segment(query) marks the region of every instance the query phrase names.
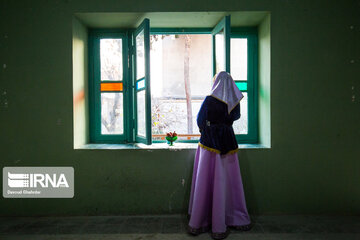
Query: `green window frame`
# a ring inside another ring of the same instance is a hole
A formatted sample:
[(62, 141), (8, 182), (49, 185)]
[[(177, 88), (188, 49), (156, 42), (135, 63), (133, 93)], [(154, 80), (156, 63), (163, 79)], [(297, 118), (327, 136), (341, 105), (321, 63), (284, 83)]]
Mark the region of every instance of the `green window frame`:
[[(134, 124), (135, 141), (143, 143), (150, 145), (152, 142), (151, 114), (151, 103), (150, 80), (150, 22), (148, 19), (144, 19), (144, 20), (134, 32), (133, 30), (132, 39), (132, 56), (133, 60), (131, 65), (133, 69), (132, 71), (132, 79), (133, 77), (132, 85), (134, 96), (134, 102), (133, 106), (134, 112), (133, 120)], [(139, 122), (138, 109), (139, 105), (138, 101), (138, 97), (140, 93), (144, 93), (144, 105), (145, 113), (144, 130), (144, 135), (139, 134)], [(141, 37), (142, 35), (142, 41), (144, 54), (143, 59), (144, 57), (144, 76), (137, 76), (138, 70), (137, 53), (139, 49), (137, 49), (138, 39), (139, 36), (139, 42), (141, 41)]]
[(248, 134), (240, 134), (236, 135), (237, 143), (258, 143), (258, 31), (256, 27), (240, 27), (238, 28), (231, 28), (231, 38), (243, 38), (247, 39), (248, 46), (247, 73), (247, 81), (240, 80), (234, 79), (235, 83), (239, 86), (239, 89), (243, 92), (247, 92), (248, 96)]
[[(223, 50), (225, 55), (224, 70), (230, 73), (230, 67), (235, 67), (230, 65), (230, 42), (231, 38), (246, 38), (248, 41), (248, 75), (246, 82), (234, 79), (239, 86), (246, 89), (241, 90), (248, 93), (248, 134), (235, 135), (238, 143), (258, 143), (258, 78), (258, 43), (257, 28), (242, 27), (234, 28), (230, 28), (230, 16), (226, 16), (213, 28), (150, 28), (150, 22), (147, 18), (141, 23), (137, 29), (90, 29), (89, 34), (89, 101), (90, 143), (130, 143), (141, 142), (147, 144), (152, 144), (151, 127), (151, 121), (150, 82), (150, 73), (149, 44), (145, 43), (149, 40), (149, 34), (212, 34), (213, 38), (213, 70), (214, 74), (216, 70), (215, 61), (216, 63), (215, 35), (222, 31), (224, 34), (224, 43)], [(123, 55), (123, 94), (124, 130), (122, 135), (101, 135), (101, 120), (100, 85), (100, 48), (99, 43), (101, 38), (121, 38), (123, 47), (122, 51)], [(136, 37), (142, 30), (144, 34), (144, 47), (147, 60), (145, 58), (145, 69), (147, 68), (144, 78), (137, 79), (136, 74)], [(146, 137), (137, 136), (137, 104), (136, 97), (137, 91), (145, 90)], [(137, 89), (137, 85), (141, 80), (145, 80), (145, 87)], [(198, 142), (198, 140), (184, 140), (181, 142)], [(166, 142), (164, 141), (153, 141), (156, 142)]]
[[(116, 30), (99, 30), (95, 29), (89, 31), (89, 82), (89, 111), (90, 143), (124, 143), (128, 139), (129, 133), (129, 119), (125, 116), (129, 116), (129, 109), (125, 107), (129, 105), (128, 91), (130, 91), (127, 79), (129, 79), (127, 68), (128, 42), (128, 34), (126, 31)], [(124, 108), (123, 121), (123, 134), (119, 134), (105, 135), (101, 134), (101, 95), (100, 84), (108, 82), (109, 81), (101, 81), (100, 66), (100, 39), (122, 39), (122, 52), (123, 74), (122, 78), (123, 88), (122, 92), (123, 94), (123, 104)]]

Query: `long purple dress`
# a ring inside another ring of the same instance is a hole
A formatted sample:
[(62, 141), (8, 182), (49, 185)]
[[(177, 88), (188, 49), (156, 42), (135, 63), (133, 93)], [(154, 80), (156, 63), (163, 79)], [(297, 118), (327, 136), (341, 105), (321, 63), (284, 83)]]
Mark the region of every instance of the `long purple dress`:
[(232, 125), (233, 121), (240, 118), (240, 110), (239, 103), (228, 115), (227, 105), (223, 102), (211, 96), (207, 96), (204, 101), (198, 115), (197, 121), (201, 132), (201, 138), (196, 153), (193, 172), (189, 206), (188, 212), (190, 216), (189, 226), (192, 232), (202, 232), (211, 229), (213, 233), (217, 233), (221, 234), (226, 232), (228, 226), (245, 226), (251, 223), (246, 204), (240, 170), (237, 152), (237, 145)]

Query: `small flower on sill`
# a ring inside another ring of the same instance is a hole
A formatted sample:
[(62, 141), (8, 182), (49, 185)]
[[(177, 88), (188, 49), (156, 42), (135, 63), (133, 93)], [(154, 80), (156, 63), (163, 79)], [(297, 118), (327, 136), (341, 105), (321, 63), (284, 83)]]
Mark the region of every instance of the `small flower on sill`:
[(170, 132), (166, 133), (166, 136), (169, 137), (176, 137), (177, 135), (178, 134), (174, 131), (175, 132)]
[(172, 146), (173, 146), (173, 141), (174, 143), (177, 139), (177, 134), (174, 130), (174, 132), (170, 132), (166, 133), (166, 139), (169, 145)]

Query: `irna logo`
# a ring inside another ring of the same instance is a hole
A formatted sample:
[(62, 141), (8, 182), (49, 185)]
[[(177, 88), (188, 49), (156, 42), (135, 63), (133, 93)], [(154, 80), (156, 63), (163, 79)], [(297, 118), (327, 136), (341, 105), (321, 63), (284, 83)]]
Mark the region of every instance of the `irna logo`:
[(23, 167), (3, 167), (3, 197), (6, 198), (74, 198), (74, 167)]
[(64, 174), (60, 174), (58, 177), (56, 173), (51, 175), (49, 174), (39, 174), (41, 173), (30, 174), (12, 173), (8, 172), (8, 186), (12, 188), (36, 188), (38, 187), (47, 188), (50, 186), (54, 188), (64, 187), (69, 189), (69, 185)]

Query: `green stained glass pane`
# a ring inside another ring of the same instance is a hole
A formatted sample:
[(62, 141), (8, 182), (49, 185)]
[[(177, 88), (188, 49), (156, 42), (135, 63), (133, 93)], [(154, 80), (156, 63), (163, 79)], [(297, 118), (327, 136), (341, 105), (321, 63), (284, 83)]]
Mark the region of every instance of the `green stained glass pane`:
[(247, 82), (235, 82), (235, 83), (241, 92), (242, 91), (247, 91)]

